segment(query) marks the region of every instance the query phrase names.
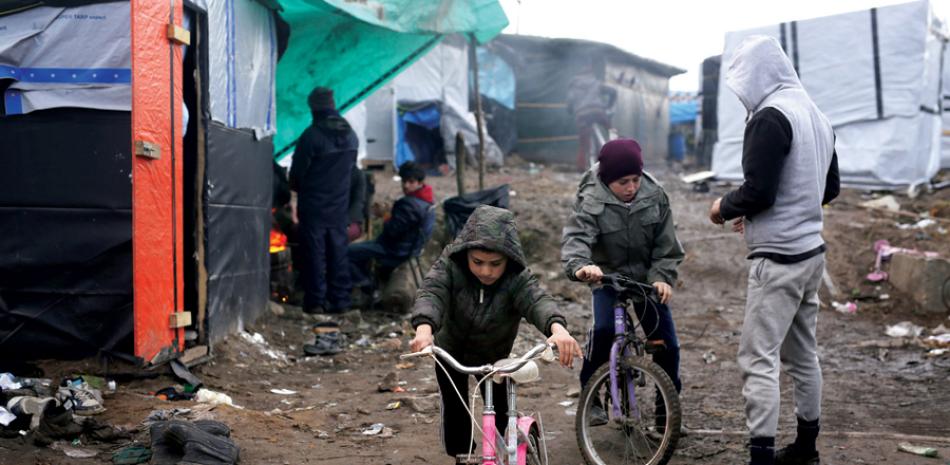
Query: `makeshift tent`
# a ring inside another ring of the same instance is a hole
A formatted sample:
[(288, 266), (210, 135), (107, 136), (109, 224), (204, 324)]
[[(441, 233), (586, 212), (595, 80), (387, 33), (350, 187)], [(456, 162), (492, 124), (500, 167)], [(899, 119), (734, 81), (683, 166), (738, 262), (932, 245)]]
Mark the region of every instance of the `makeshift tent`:
[[(804, 87), (835, 128), (840, 175), (845, 184), (888, 188), (928, 182), (940, 167), (940, 77), (944, 39), (938, 34), (928, 1), (915, 2), (802, 21), (796, 21), (726, 34), (721, 76), (725, 76), (734, 49), (744, 38), (754, 34), (769, 35), (779, 40), (791, 59)], [(718, 178), (737, 181), (742, 179), (741, 158), (746, 111), (732, 91), (727, 88), (724, 79), (720, 79), (718, 102), (718, 141), (715, 147), (712, 168)]]
[[(216, 340), (255, 316), (267, 306), (269, 265), (267, 251), (270, 217), (272, 136), (275, 131), (275, 84), (279, 20), (263, 3), (247, 0), (212, 0), (190, 3), (140, 1), (74, 1), (43, 4), (0, 1), (0, 84), (4, 105), (0, 123), (1, 155), (0, 170), (7, 179), (0, 191), (0, 225), (9, 251), (0, 260), (0, 356), (73, 358), (102, 353), (153, 364), (175, 356), (185, 348), (185, 328), (191, 322), (200, 343)], [(187, 35), (191, 46), (167, 39), (169, 21)]]
[(516, 112), (518, 139), (517, 152), (527, 160), (572, 163), (576, 157), (578, 145), (578, 132), (572, 115), (568, 113), (565, 98), (569, 84), (576, 75), (593, 66), (605, 84), (617, 90), (617, 100), (613, 108), (612, 124), (621, 136), (637, 138), (647, 156), (664, 157), (667, 151), (667, 139), (669, 132), (669, 108), (668, 85), (669, 77), (685, 72), (680, 69), (635, 55), (608, 44), (572, 39), (555, 39), (517, 35), (501, 35), (493, 43), (499, 43), (512, 51), (516, 57), (514, 70), (516, 78)]
[(353, 2), (345, 0), (284, 0), (282, 15), (289, 23), (294, 33), (285, 57), (278, 68), (277, 99), (279, 115), (276, 142), (278, 159), (282, 158), (290, 152), (298, 136), (311, 123), (311, 116), (306, 104), (306, 97), (315, 85), (322, 85), (334, 89), (337, 106), (343, 113), (356, 105), (412, 64), (441, 41), (444, 34), (455, 33), (473, 34), (478, 42), (488, 41), (508, 25), (507, 19), (497, 0), (474, 0), (463, 2), (444, 0), (422, 4), (411, 0), (379, 0), (372, 2)]
[[(273, 152), (278, 107), (287, 111), (288, 141), (310, 123), (304, 98), (315, 85), (331, 85), (342, 103), (350, 107), (439, 41), (443, 32), (463, 31), (485, 41), (508, 24), (496, 1), (411, 3), (407, 0), (393, 0), (356, 4), (343, 0), (173, 0), (166, 2), (147, 0), (0, 0), (0, 142), (0, 230), (4, 237), (0, 259), (0, 357), (81, 357), (101, 353), (153, 364), (180, 355), (189, 333), (189, 344), (212, 342), (253, 319), (266, 307)], [(293, 65), (283, 68), (283, 93), (277, 93), (275, 71), (289, 28), (274, 11), (282, 7), (295, 22)], [(188, 47), (177, 40), (191, 39)]]
[[(470, 110), (469, 43), (460, 35), (451, 35), (433, 47), (391, 80), (343, 115), (356, 130), (365, 151), (359, 159), (367, 158), (367, 163), (381, 162), (392, 163), (397, 167), (407, 161), (419, 161), (427, 165), (436, 165), (447, 162), (454, 163), (455, 136), (459, 131), (463, 134), (470, 157), (477, 153), (478, 139), (476, 117)], [(491, 137), (491, 126), (486, 131), (486, 162), (492, 165), (501, 165), (504, 154)], [(495, 96), (504, 93), (503, 85), (499, 83), (489, 87)], [(290, 167), (292, 154), (286, 154), (279, 163)], [(514, 96), (510, 95), (502, 99), (513, 100)]]

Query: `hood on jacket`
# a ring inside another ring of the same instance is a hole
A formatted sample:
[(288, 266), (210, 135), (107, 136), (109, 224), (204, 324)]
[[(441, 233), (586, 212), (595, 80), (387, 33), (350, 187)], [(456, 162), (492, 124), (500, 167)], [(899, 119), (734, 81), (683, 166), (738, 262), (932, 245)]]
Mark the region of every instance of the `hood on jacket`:
[(487, 205), (481, 205), (472, 213), (452, 244), (448, 246), (445, 253), (465, 270), (468, 270), (466, 251), (473, 248), (480, 248), (501, 253), (509, 257), (509, 263), (505, 272), (516, 274), (527, 268), (527, 263), (518, 234), (517, 228), (515, 224), (514, 215), (511, 211)]
[(755, 112), (766, 97), (780, 90), (790, 88), (802, 88), (801, 83), (790, 60), (782, 49), (777, 40), (768, 36), (755, 35), (745, 38), (734, 51), (725, 76), (726, 84), (738, 97), (749, 113)]
[(408, 194), (410, 196), (415, 197), (428, 203), (433, 204), (434, 202), (434, 192), (431, 186), (427, 184), (423, 184), (419, 189)]

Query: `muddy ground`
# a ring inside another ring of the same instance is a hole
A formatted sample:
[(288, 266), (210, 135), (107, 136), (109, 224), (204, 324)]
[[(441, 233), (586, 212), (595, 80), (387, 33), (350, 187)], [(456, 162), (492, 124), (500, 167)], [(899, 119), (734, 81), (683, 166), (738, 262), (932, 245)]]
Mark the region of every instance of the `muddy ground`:
[[(302, 357), (301, 346), (310, 340), (312, 319), (293, 306), (276, 306), (246, 331), (263, 335), (267, 348), (238, 335), (214, 346), (214, 361), (193, 369), (208, 388), (229, 394), (240, 408), (158, 400), (149, 394), (177, 382), (170, 376), (121, 383), (99, 419), (134, 429), (155, 409), (192, 408), (191, 416), (209, 416), (230, 424), (245, 464), (388, 464), (453, 463), (441, 452), (434, 367), (425, 360), (397, 366), (411, 336), (405, 316), (354, 311), (343, 320), (349, 348), (335, 357)], [(888, 338), (884, 327), (906, 319), (927, 328), (950, 324), (947, 315), (925, 315), (890, 285), (873, 286), (862, 279), (874, 263), (873, 241), (886, 237), (892, 244), (950, 254), (950, 221), (922, 230), (898, 230), (897, 221), (912, 222), (910, 217), (868, 211), (857, 206), (868, 194), (848, 189), (827, 211), (825, 237), (829, 245), (828, 268), (843, 296), (832, 298), (825, 289), (818, 333), (825, 382), (820, 449), (825, 464), (946, 464), (950, 455), (950, 355), (932, 356), (914, 340)], [(728, 188), (714, 185), (708, 193), (694, 192), (670, 170), (657, 173), (672, 199), (678, 234), (687, 251), (672, 307), (681, 340), (684, 423), (693, 432), (682, 440), (671, 464), (745, 464), (745, 430), (736, 353), (743, 312), (747, 266), (742, 238), (707, 222), (707, 206)], [(510, 183), (514, 192), (512, 202), (534, 270), (560, 302), (572, 332), (582, 341), (589, 322), (589, 291), (564, 279), (558, 260), (559, 231), (569, 212), (578, 174), (521, 165), (487, 175), (487, 185)], [(520, 409), (541, 412), (551, 464), (581, 464), (570, 413), (577, 405), (563, 406), (579, 372), (545, 364), (540, 382), (520, 388)], [(99, 456), (87, 459), (67, 458), (61, 451), (35, 447), (21, 439), (0, 439), (0, 464), (108, 464), (112, 450), (125, 444), (88, 444)], [(789, 379), (783, 376), (780, 443), (790, 439), (795, 430)], [(950, 202), (950, 189), (916, 198), (897, 197), (906, 210), (918, 212)], [(95, 372), (103, 368), (95, 359), (79, 363), (49, 362), (40, 364), (51, 378), (73, 371)], [(896, 451), (901, 441), (938, 448), (940, 459), (923, 458)], [(387, 176), (377, 175), (377, 200), (395, 199), (399, 186)], [(846, 300), (857, 296), (858, 313), (842, 315), (826, 305), (833, 300)], [(440, 199), (455, 194), (455, 178), (430, 178)], [(532, 327), (524, 325), (515, 352), (543, 339)], [(378, 392), (378, 384), (390, 373), (396, 374), (405, 392)], [(377, 436), (363, 435), (361, 431), (375, 422), (390, 428)], [(290, 389), (296, 394), (278, 395), (271, 389)], [(401, 400), (398, 409), (387, 410), (387, 405)], [(139, 432), (136, 438), (148, 442), (147, 432)], [(438, 251), (438, 244), (431, 245), (430, 256)]]

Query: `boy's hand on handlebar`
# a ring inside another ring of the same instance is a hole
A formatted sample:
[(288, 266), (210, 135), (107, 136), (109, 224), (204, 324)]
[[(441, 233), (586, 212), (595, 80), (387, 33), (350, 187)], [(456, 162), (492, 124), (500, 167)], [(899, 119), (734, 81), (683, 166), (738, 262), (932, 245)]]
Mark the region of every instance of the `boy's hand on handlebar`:
[(575, 272), (575, 276), (582, 282), (599, 282), (603, 276), (603, 272), (599, 266), (595, 265), (587, 265), (582, 267)]
[(416, 334), (410, 343), (410, 348), (412, 352), (418, 352), (427, 347), (433, 345), (433, 338), (431, 325), (425, 324), (421, 324), (416, 329)]
[(661, 304), (667, 304), (672, 297), (673, 293), (672, 286), (662, 281), (659, 281), (652, 284), (656, 290)]
[(572, 368), (574, 357), (584, 357), (579, 345), (577, 342), (562, 325), (558, 323), (554, 323), (551, 327), (552, 335), (546, 340), (550, 344), (555, 344), (557, 348), (560, 363), (565, 367)]

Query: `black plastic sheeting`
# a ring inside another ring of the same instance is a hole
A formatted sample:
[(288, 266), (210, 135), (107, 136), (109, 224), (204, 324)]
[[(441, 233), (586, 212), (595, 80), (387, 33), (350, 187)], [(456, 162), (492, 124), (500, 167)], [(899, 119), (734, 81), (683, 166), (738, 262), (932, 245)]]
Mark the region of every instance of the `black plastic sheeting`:
[(0, 118), (0, 238), (0, 346), (0, 358), (32, 359), (45, 358), (73, 359), (91, 356), (101, 352), (132, 357), (132, 288), (131, 165), (130, 112), (75, 109), (56, 109)]
[(450, 237), (454, 238), (464, 225), (471, 214), (478, 207), (482, 205), (488, 205), (508, 209), (509, 207), (509, 197), (510, 187), (507, 183), (494, 188), (469, 193), (459, 196), (452, 197), (444, 201), (443, 206), (445, 214), (445, 221), (446, 229)]
[(256, 140), (252, 132), (228, 128), (212, 121), (208, 126), (207, 158), (204, 188), (206, 254), (205, 259), (208, 275), (207, 302), (207, 327), (209, 340), (216, 341), (233, 332), (244, 323), (250, 323), (266, 308), (269, 295), (269, 234), (271, 226), (272, 168), (273, 143), (271, 138)]

